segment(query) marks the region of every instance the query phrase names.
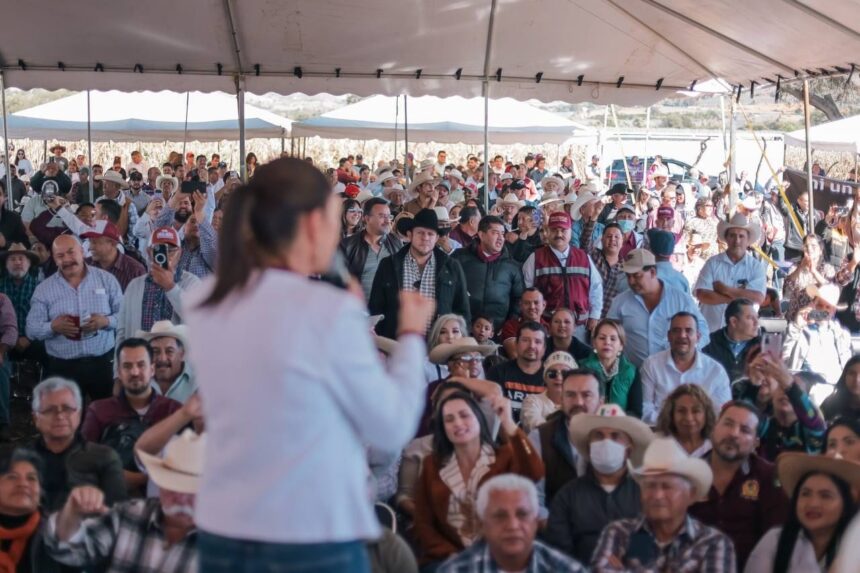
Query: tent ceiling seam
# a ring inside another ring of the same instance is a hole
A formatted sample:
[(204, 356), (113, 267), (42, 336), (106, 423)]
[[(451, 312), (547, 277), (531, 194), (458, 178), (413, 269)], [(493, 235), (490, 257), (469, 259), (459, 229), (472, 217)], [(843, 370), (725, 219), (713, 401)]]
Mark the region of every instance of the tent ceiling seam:
[(231, 43), (233, 47), (236, 64), (239, 76), (244, 74), (241, 58), (241, 53), (237, 31), (235, 25), (231, 0), (224, 0), (224, 7), (231, 38)]
[(853, 29), (823, 13), (809, 6), (798, 0), (782, 0), (797, 9), (806, 13), (815, 18), (820, 20), (828, 25), (836, 28), (856, 39), (860, 39), (860, 32)]

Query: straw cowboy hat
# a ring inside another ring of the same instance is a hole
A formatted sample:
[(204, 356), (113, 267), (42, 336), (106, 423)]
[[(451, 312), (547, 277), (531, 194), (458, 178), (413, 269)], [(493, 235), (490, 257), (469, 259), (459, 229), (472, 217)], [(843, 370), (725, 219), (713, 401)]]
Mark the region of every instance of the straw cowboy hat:
[(578, 414), (572, 417), (568, 425), (570, 441), (574, 444), (578, 453), (588, 458), (589, 448), (588, 440), (590, 432), (598, 428), (612, 428), (623, 432), (628, 435), (633, 445), (630, 457), (631, 463), (641, 465), (646, 449), (655, 437), (649, 426), (633, 416), (627, 416), (622, 408), (616, 404), (603, 404), (595, 414)]
[(750, 239), (750, 244), (757, 244), (761, 235), (761, 227), (757, 224), (751, 223), (747, 217), (740, 213), (736, 213), (728, 222), (724, 221), (718, 222), (717, 231), (718, 237), (725, 242), (725, 233), (732, 228), (740, 228), (748, 231)]
[(844, 310), (848, 308), (847, 304), (840, 304), (839, 301), (841, 292), (840, 287), (832, 283), (827, 283), (819, 287), (812, 285), (808, 286), (805, 290), (808, 295), (814, 299), (817, 298), (838, 310)]
[(157, 190), (161, 190), (162, 183), (166, 181), (172, 182), (174, 191), (178, 189), (178, 180), (176, 177), (168, 175), (159, 175), (156, 179), (155, 186)]
[(421, 172), (415, 177), (409, 185), (407, 189), (408, 193), (413, 193), (417, 188), (419, 186), (425, 183), (433, 183), (434, 179), (432, 172)]
[(523, 207), (525, 204), (525, 202), (519, 199), (518, 199), (516, 195), (512, 193), (506, 194), (502, 200), (498, 202), (499, 206), (502, 207), (506, 205), (515, 205), (518, 207)]
[(373, 198), (373, 194), (369, 191), (365, 189), (359, 192), (359, 193), (354, 199), (360, 203), (362, 203), (367, 200), (371, 198)]
[(396, 192), (399, 192), (405, 195), (406, 191), (402, 185), (398, 183), (396, 183), (390, 187), (383, 187), (382, 191), (384, 199), (390, 199), (390, 195)]
[(541, 185), (543, 189), (546, 189), (547, 183), (551, 183), (556, 184), (557, 188), (556, 192), (560, 192), (565, 189), (565, 185), (564, 181), (560, 178), (555, 176), (545, 176), (541, 181)]
[(791, 497), (802, 477), (811, 472), (822, 472), (840, 478), (851, 486), (853, 491), (860, 491), (860, 464), (846, 460), (822, 455), (814, 455), (798, 452), (787, 452), (778, 456), (776, 463), (777, 475), (780, 482), (787, 495)]
[(379, 173), (377, 177), (376, 182), (380, 185), (386, 181), (394, 178), (395, 177), (390, 170), (386, 170)]
[(188, 347), (188, 335), (186, 326), (173, 324), (170, 320), (161, 320), (155, 322), (152, 326), (150, 331), (137, 330), (136, 337), (151, 341), (160, 338), (168, 337), (173, 338), (180, 342), (184, 347)]
[(575, 221), (581, 219), (581, 208), (591, 201), (600, 200), (600, 196), (591, 192), (583, 192), (573, 202), (569, 211), (572, 219)]
[(53, 153), (56, 149), (60, 149), (61, 153), (65, 153), (67, 149), (66, 147), (60, 144), (55, 144), (48, 150)]
[(541, 201), (540, 200), (539, 206), (543, 206), (549, 204), (559, 202), (563, 202), (564, 198), (558, 196), (556, 192), (552, 191), (554, 192), (549, 192), (544, 194)]
[(581, 190), (580, 192), (587, 192), (592, 193), (596, 195), (602, 195), (605, 191), (605, 187), (603, 183), (599, 180), (595, 179), (591, 179)]
[(38, 266), (40, 262), (38, 255), (28, 249), (21, 243), (16, 242), (11, 244), (7, 251), (0, 252), (0, 261), (4, 266), (6, 260), (9, 255), (18, 254), (24, 254), (30, 261), (32, 266)]
[[(644, 477), (671, 474), (680, 476), (688, 480), (693, 486), (696, 499), (702, 500), (706, 499), (713, 480), (713, 475), (710, 467), (706, 461), (689, 456), (673, 437), (655, 437), (645, 451), (642, 465), (636, 469), (629, 459), (628, 466), (634, 478), (638, 481)], [(571, 421), (575, 420), (575, 416)]]
[(96, 180), (106, 181), (114, 183), (118, 185), (123, 189), (127, 189), (130, 185), (122, 178), (121, 174), (116, 171), (112, 170), (108, 170), (102, 175), (96, 176), (95, 179)]
[(161, 488), (177, 493), (196, 494), (198, 490), (203, 467), (203, 457), (206, 438), (205, 434), (199, 435), (190, 429), (186, 429), (178, 438), (172, 440), (167, 444), (162, 458), (151, 455), (139, 449), (136, 450), (136, 454), (143, 464), (150, 479)]
[(452, 169), (446, 174), (449, 176), (453, 177), (457, 179), (461, 182), (465, 182), (465, 180), (463, 174), (457, 169)]
[(432, 363), (440, 365), (445, 365), (451, 357), (460, 354), (477, 352), (484, 356), (490, 355), (496, 348), (494, 345), (481, 345), (473, 337), (466, 337), (455, 340), (455, 342), (439, 344), (429, 352), (429, 359)]

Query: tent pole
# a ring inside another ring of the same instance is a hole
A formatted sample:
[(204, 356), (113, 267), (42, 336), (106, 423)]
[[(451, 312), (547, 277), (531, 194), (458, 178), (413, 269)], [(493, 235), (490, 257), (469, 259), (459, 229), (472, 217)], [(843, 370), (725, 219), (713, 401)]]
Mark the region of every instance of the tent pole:
[[(598, 155), (602, 158), (604, 153), (604, 148), (606, 139), (606, 135), (608, 127), (609, 110), (609, 106), (607, 105), (604, 110), (604, 115), (603, 130), (601, 133)], [(607, 174), (607, 179), (606, 183), (608, 184), (608, 180), (609, 174)], [(603, 177), (601, 174), (601, 181), (603, 181)], [(586, 157), (586, 163), (588, 160)]]
[(815, 225), (815, 215), (813, 198), (812, 157), (810, 134), (811, 113), (809, 101), (809, 88), (808, 79), (803, 79), (803, 86), (804, 121), (805, 129), (806, 166), (807, 184), (807, 189), (809, 198), (808, 217), (808, 232), (813, 234)]
[(736, 206), (737, 194), (734, 190), (734, 186), (736, 170), (736, 136), (735, 113), (735, 101), (732, 97), (729, 102), (729, 153), (727, 171), (728, 175), (729, 197), (729, 202), (730, 212), (733, 212)]
[(404, 137), (405, 141), (404, 154), (404, 161), (403, 174), (408, 184), (410, 179), (408, 171), (408, 147), (409, 143), (408, 136), (408, 123), (407, 94), (404, 94)]
[(622, 137), (620, 131), (619, 123), (615, 109), (614, 104), (611, 104), (610, 107), (615, 127), (617, 139), (618, 139), (620, 149), (628, 187), (632, 188), (632, 182), (624, 150)]
[(2, 89), (2, 103), (3, 125), (4, 153), (7, 157), (6, 164), (5, 186), (7, 198), (7, 207), (11, 212), (14, 208), (14, 201), (12, 185), (12, 163), (9, 157), (7, 125), (7, 114), (5, 93), (6, 89), (5, 82), (5, 75), (0, 71), (0, 78), (3, 82)]
[(244, 78), (237, 76), (236, 80), (237, 96), (239, 131), (239, 159), (241, 171), (240, 174), (243, 181), (247, 179), (247, 172), (246, 165), (244, 160), (245, 156), (245, 107)]
[(726, 134), (726, 128), (725, 105), (725, 97), (721, 95), (720, 98), (721, 118), (722, 128), (722, 139), (724, 154), (724, 159), (728, 159), (727, 155), (728, 149)]
[(183, 139), (183, 162), (185, 159), (186, 148), (187, 142), (188, 120), (189, 110), (190, 92), (186, 92), (186, 104), (185, 117)]
[[(88, 153), (90, 165), (93, 165), (92, 150), (91, 125), (91, 108), (90, 91), (88, 88), (87, 93), (87, 133)], [(94, 175), (91, 168), (88, 179), (89, 181), (89, 202), (94, 203)]]
[(398, 155), (398, 134), (399, 106), (399, 94), (395, 99), (395, 112), (394, 135), (394, 151), (393, 156), (396, 163)]
[[(43, 163), (47, 163), (47, 140), (43, 140)], [(93, 162), (93, 161), (91, 156), (90, 161), (91, 166)]]
[(282, 130), (281, 139), (281, 154), (283, 154), (285, 150), (285, 138), (284, 133)]
[(649, 155), (648, 151), (648, 147), (650, 132), (650, 125), (651, 105), (646, 110), (646, 129), (645, 142), (644, 159), (642, 179), (641, 186), (646, 187), (647, 185), (648, 161)]
[(489, 198), (490, 190), (488, 186), (489, 182), (489, 147), (488, 128), (489, 106), (489, 82), (485, 77), (483, 86), (484, 96), (484, 182), (484, 202), (485, 212), (489, 214)]

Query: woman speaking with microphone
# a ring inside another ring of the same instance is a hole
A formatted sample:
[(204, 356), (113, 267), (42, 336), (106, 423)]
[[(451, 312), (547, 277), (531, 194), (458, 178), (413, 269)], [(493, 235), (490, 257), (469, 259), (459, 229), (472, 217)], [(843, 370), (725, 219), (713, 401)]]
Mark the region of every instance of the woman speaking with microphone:
[(219, 242), (219, 263), (216, 273), (186, 297), (184, 314), (190, 331), (191, 360), (200, 388), (208, 434), (202, 483), (196, 501), (195, 519), (199, 532), (200, 570), (208, 573), (274, 571), (287, 564), (304, 572), (360, 573), (370, 571), (363, 543), (381, 534), (368, 496), (366, 446), (389, 452), (399, 451), (414, 435), (424, 404), (424, 331), (434, 312), (433, 302), (415, 293), (402, 293), (397, 347), (384, 368), (373, 345), (364, 305), (354, 294), (308, 278), (329, 269), (340, 237), (340, 201), (320, 171), (300, 159), (282, 158), (259, 167), (249, 183), (234, 193), (225, 212)]

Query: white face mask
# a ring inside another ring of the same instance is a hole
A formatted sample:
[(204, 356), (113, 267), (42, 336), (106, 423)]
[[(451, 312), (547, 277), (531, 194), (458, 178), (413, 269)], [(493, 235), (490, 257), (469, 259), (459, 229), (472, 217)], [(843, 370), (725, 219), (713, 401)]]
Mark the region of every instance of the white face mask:
[(589, 452), (591, 464), (598, 473), (605, 474), (611, 474), (621, 469), (626, 460), (626, 447), (618, 442), (608, 439), (604, 439), (590, 444)]

